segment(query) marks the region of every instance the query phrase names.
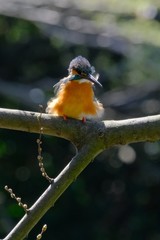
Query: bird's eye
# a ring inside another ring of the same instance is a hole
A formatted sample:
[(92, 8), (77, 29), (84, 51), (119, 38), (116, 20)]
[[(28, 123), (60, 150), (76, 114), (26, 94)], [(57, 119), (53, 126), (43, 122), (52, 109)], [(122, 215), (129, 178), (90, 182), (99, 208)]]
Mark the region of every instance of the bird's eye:
[(86, 76), (86, 73), (82, 71), (81, 74), (81, 76)]
[(81, 71), (77, 69), (78, 70), (76, 70), (79, 75), (82, 75), (82, 72)]
[(78, 69), (76, 69), (77, 73), (81, 76), (85, 77), (87, 74), (85, 72)]

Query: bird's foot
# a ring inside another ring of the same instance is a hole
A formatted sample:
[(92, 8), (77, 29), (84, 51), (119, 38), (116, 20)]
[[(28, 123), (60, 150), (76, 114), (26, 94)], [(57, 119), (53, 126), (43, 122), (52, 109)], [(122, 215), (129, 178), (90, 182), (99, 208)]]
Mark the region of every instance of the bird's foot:
[(82, 119), (82, 123), (85, 123), (86, 122), (86, 118), (84, 116)]
[(67, 116), (65, 115), (63, 115), (63, 119), (66, 121), (67, 120)]

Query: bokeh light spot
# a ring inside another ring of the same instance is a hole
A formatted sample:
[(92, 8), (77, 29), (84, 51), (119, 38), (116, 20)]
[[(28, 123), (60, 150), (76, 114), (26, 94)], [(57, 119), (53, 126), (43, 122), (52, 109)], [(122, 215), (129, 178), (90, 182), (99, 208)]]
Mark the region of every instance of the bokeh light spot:
[(119, 149), (118, 154), (119, 158), (123, 163), (130, 164), (134, 162), (136, 158), (136, 153), (134, 149), (130, 146), (128, 145), (124, 145), (126, 146), (121, 146)]
[(31, 99), (34, 103), (42, 103), (43, 102), (45, 98), (44, 94), (42, 90), (38, 88), (32, 88), (34, 89), (30, 90), (29, 95)]

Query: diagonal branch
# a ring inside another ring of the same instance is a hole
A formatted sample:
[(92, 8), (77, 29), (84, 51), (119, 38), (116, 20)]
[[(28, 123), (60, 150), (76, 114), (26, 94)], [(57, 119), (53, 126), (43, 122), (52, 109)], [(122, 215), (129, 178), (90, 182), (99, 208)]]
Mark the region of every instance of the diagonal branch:
[(60, 196), (66, 189), (77, 177), (90, 162), (98, 153), (99, 151), (94, 143), (89, 146), (86, 146), (79, 151), (79, 152), (72, 160), (55, 179), (54, 181), (46, 190), (29, 210), (29, 211), (19, 222), (15, 227), (4, 239), (5, 240), (22, 240), (31, 230), (47, 211), (53, 206), (56, 201)]

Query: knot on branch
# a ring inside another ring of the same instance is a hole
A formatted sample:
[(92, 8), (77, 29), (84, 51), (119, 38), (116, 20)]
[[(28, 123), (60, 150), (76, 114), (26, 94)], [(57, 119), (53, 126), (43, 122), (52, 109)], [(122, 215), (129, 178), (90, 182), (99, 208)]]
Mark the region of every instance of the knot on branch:
[(97, 132), (99, 137), (101, 138), (104, 137), (104, 133), (105, 134), (103, 129), (101, 128), (99, 128)]

